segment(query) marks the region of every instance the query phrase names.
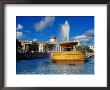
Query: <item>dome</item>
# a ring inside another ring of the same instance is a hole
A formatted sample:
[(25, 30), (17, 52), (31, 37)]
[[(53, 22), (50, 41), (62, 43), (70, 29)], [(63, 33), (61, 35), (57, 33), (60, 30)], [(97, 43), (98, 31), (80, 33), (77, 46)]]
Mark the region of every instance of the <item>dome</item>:
[(56, 36), (51, 36), (51, 39), (56, 39)]

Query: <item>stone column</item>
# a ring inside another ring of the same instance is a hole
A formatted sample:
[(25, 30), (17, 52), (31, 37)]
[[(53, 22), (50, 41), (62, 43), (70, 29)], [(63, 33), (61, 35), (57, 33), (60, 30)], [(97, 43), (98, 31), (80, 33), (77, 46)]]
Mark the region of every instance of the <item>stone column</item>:
[(57, 51), (59, 51), (59, 44), (57, 47)]
[(43, 43), (42, 45), (42, 53), (43, 51)]
[(60, 52), (61, 50), (61, 45), (60, 47)]

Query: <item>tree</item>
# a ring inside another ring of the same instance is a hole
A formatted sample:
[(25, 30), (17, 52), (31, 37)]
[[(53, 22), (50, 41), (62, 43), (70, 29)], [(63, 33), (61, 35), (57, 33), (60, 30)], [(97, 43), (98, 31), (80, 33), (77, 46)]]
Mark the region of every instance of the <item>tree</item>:
[(83, 47), (86, 52), (91, 52), (92, 50), (92, 48), (91, 50), (89, 46), (85, 46)]
[(32, 44), (29, 44), (29, 51), (32, 51)]
[(76, 46), (76, 48), (75, 46), (76, 50), (80, 51), (84, 51), (82, 46)]
[(53, 50), (53, 44), (45, 43), (44, 46), (44, 50), (46, 51), (50, 50), (49, 51)]
[(38, 51), (39, 45), (40, 44), (36, 42), (32, 42), (32, 50), (34, 51)]
[(29, 51), (38, 51), (39, 45), (39, 43), (35, 42), (31, 42), (33, 43), (29, 45)]
[(89, 46), (85, 46), (83, 45), (81, 46), (76, 46), (76, 50), (86, 52), (93, 52), (92, 48), (91, 50)]

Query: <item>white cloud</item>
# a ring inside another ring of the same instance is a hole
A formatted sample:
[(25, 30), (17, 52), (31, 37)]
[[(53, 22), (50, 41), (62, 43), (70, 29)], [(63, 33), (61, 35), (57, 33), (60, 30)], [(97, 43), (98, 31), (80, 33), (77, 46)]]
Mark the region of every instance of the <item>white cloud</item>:
[(23, 29), (23, 25), (19, 24), (18, 24), (16, 28), (18, 30), (19, 30)]
[(90, 30), (86, 31), (84, 34), (74, 37), (73, 38), (73, 39), (84, 43), (91, 42), (93, 42), (94, 38), (93, 40), (94, 36), (94, 30)]
[(87, 36), (83, 35), (78, 36), (74, 37), (74, 39), (80, 41), (81, 42), (88, 41), (89, 40)]
[(33, 39), (33, 41), (37, 41), (37, 39)]
[(23, 33), (18, 31), (16, 33), (16, 37), (19, 38), (21, 38), (23, 35)]
[(23, 35), (24, 34), (20, 31), (19, 30), (23, 29), (23, 25), (19, 24), (17, 24), (16, 31), (17, 29), (16, 33), (16, 37), (19, 38), (21, 38)]
[(51, 16), (47, 16), (45, 17), (40, 21), (34, 25), (35, 29), (38, 31), (40, 31), (44, 29), (49, 26), (51, 26), (54, 21), (55, 21), (55, 17)]
[(84, 35), (86, 35), (88, 37), (94, 37), (94, 31), (93, 30), (89, 30), (85, 32)]
[(55, 21), (55, 17), (51, 16), (48, 16), (44, 18), (44, 23), (47, 25), (49, 25)]

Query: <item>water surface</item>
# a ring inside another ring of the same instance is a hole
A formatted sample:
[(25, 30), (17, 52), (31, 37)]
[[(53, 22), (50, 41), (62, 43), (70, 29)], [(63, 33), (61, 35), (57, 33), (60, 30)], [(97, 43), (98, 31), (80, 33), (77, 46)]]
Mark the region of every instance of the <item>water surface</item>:
[(84, 64), (70, 65), (64, 64), (60, 64), (52, 63), (51, 60), (47, 59), (41, 59), (25, 60), (17, 61), (16, 64), (16, 74), (44, 74), (42, 75), (47, 74), (94, 74), (94, 58), (89, 58), (89, 60), (88, 58)]

